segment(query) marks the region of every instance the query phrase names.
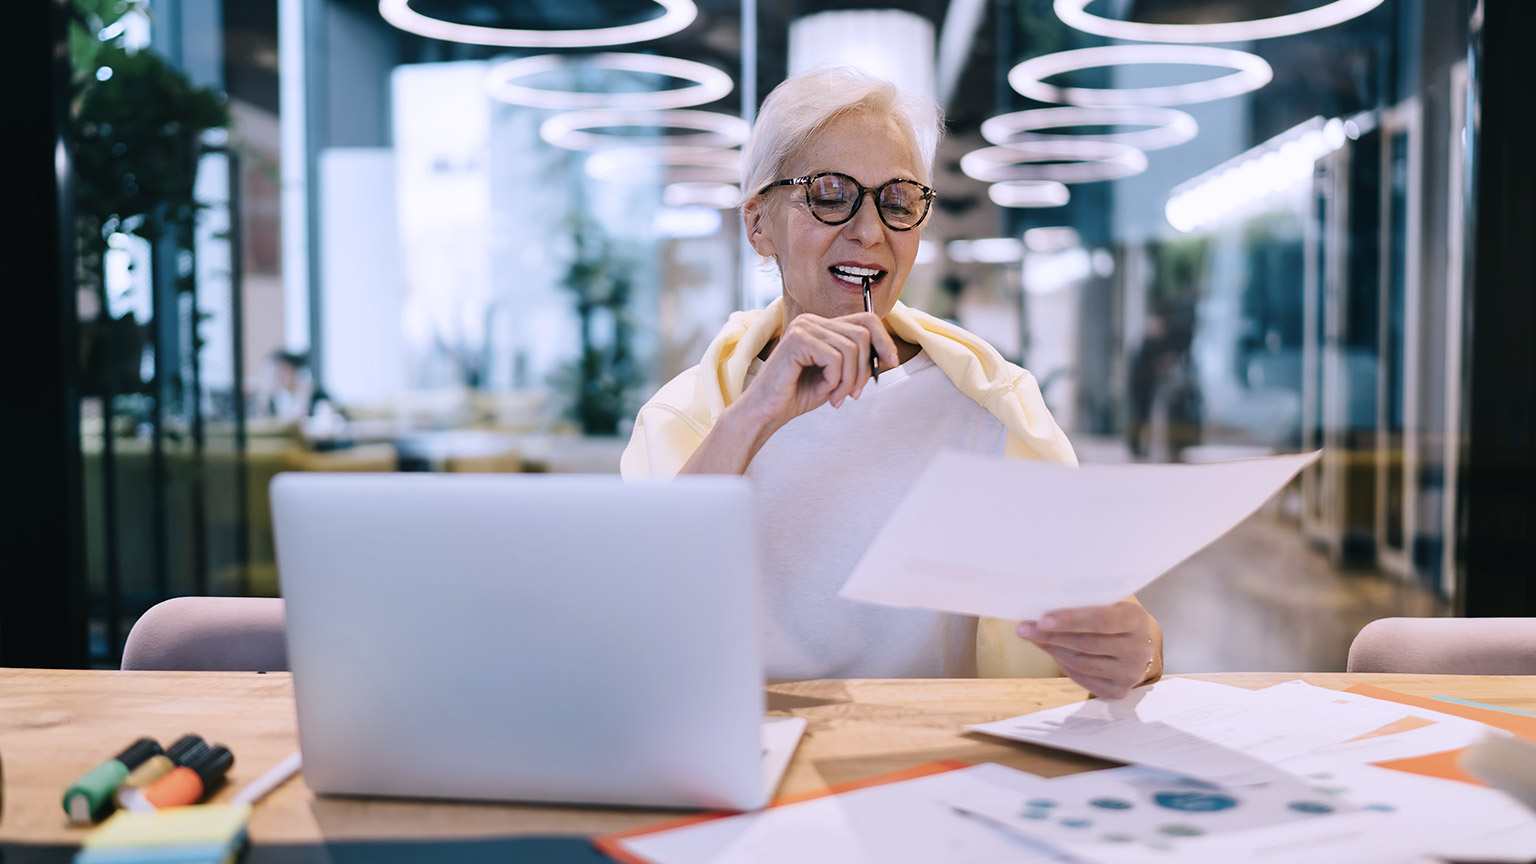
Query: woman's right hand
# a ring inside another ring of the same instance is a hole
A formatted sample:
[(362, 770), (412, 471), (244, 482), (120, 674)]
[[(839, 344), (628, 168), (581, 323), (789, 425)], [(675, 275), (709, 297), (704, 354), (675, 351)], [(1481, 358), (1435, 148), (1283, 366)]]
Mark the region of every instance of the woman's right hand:
[(680, 473), (689, 474), (741, 474), (772, 434), (791, 420), (828, 402), (838, 408), (849, 398), (858, 398), (871, 376), (869, 359), (872, 345), (884, 370), (900, 365), (896, 344), (876, 314), (861, 312), (830, 319), (809, 313), (800, 313), (788, 325), (763, 366), (741, 398), (728, 407)]
[(899, 365), (896, 345), (878, 317), (866, 311), (828, 319), (811, 313), (801, 313), (791, 321), (758, 374), (735, 408), (773, 431), (798, 416), (829, 402), (838, 408), (849, 398), (858, 399), (871, 376), (870, 362), (871, 346), (878, 352), (883, 369)]

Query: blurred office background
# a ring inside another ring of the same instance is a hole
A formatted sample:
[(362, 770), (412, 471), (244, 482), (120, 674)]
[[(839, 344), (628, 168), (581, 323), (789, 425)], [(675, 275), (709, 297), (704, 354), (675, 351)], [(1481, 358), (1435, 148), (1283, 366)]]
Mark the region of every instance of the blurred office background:
[(1237, 531), (1158, 582), (1143, 597), (1167, 629), (1169, 671), (1340, 669), (1353, 632), (1381, 615), (1533, 614), (1525, 589), (1531, 512), (1530, 168), (1513, 117), (1532, 63), (1513, 42), (1519, 3), (1475, 0), (796, 0), (56, 0), (4, 37), (20, 79), (52, 82), (17, 96), (4, 170), (16, 190), (7, 220), (7, 317), (8, 435), (14, 436), (0, 656), (7, 665), (115, 665), (135, 617), (169, 595), (278, 593), (265, 484), (283, 470), (615, 472), (635, 408), (661, 383), (693, 363), (730, 310), (764, 305), (779, 289), (740, 238), (737, 159), (757, 104), (786, 74), (823, 63), (857, 63), (942, 102), (949, 122), (932, 184), (941, 194), (904, 301), (975, 331), (1033, 372), (1084, 461), (1207, 461), (1322, 448), (1322, 461)]

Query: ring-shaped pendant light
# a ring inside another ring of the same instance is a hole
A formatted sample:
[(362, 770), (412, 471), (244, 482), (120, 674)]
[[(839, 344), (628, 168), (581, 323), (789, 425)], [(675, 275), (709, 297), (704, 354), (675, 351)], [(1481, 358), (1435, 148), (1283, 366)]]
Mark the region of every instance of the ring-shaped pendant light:
[[(601, 53), (582, 57), (566, 55), (539, 55), (511, 60), (493, 67), (487, 74), (486, 90), (493, 98), (516, 105), (561, 110), (604, 109), (640, 111), (684, 108), (713, 102), (729, 94), (735, 85), (727, 73), (709, 65), (672, 57), (630, 53)], [(588, 92), (531, 87), (516, 83), (519, 79), (553, 70), (590, 67), (670, 77), (693, 82), (684, 86), (643, 92)]]
[(648, 143), (632, 135), (587, 131), (594, 129), (609, 129), (619, 127), (661, 129), (687, 129), (696, 131), (686, 134), (664, 134), (653, 136), (670, 145), (731, 148), (745, 143), (750, 133), (750, 126), (741, 118), (721, 113), (695, 110), (627, 111), (608, 109), (585, 109), (556, 115), (541, 123), (539, 133), (541, 138), (551, 145), (575, 150), (597, 150)]
[(1081, 31), (1113, 38), (1138, 41), (1187, 43), (1239, 42), (1275, 38), (1309, 32), (1333, 26), (1363, 15), (1381, 4), (1384, 0), (1333, 0), (1303, 11), (1268, 18), (1207, 24), (1160, 24), (1111, 19), (1089, 13), (1085, 10), (1094, 0), (1054, 0), (1056, 15), (1066, 24)]
[(426, 37), (453, 42), (510, 47), (574, 48), (618, 45), (654, 40), (683, 30), (697, 18), (697, 8), (693, 0), (654, 0), (663, 10), (662, 16), (633, 24), (585, 29), (551, 30), (526, 30), (470, 25), (427, 16), (412, 8), (409, 0), (379, 0), (379, 12), (383, 18), (397, 28)]
[(1064, 183), (1047, 180), (1016, 180), (991, 183), (988, 189), (989, 198), (998, 206), (1014, 208), (1044, 208), (1064, 206), (1070, 201), (1070, 191)]
[(668, 180), (672, 182), (704, 182), (738, 184), (741, 180), (741, 151), (710, 148), (673, 146), (656, 146), (617, 148), (598, 152), (587, 158), (586, 173), (595, 179), (610, 181), (651, 181), (644, 168), (666, 167)]
[[(1198, 125), (1191, 115), (1177, 109), (1148, 106), (1111, 106), (1089, 107), (1068, 106), (1027, 110), (992, 117), (982, 123), (980, 133), (984, 139), (995, 145), (1008, 146), (1044, 140), (1104, 141), (1125, 144), (1147, 152), (1188, 142), (1198, 134)], [(1077, 126), (1112, 126), (1116, 125), (1147, 126), (1152, 128), (1137, 131), (1089, 134), (1044, 132), (1038, 130), (1067, 128)]]
[(1148, 163), (1145, 154), (1136, 148), (1114, 142), (1061, 140), (1057, 141), (1040, 141), (1006, 147), (987, 147), (965, 154), (961, 159), (960, 168), (968, 176), (984, 182), (1044, 180), (1067, 184), (1108, 181), (1131, 176), (1145, 171)]
[(677, 182), (667, 185), (662, 192), (662, 203), (667, 206), (706, 206), (721, 209), (732, 209), (740, 205), (741, 197), (741, 189), (733, 184), (718, 182)]
[[(1085, 106), (1153, 105), (1161, 106), (1209, 101), (1250, 92), (1267, 84), (1273, 76), (1272, 68), (1262, 58), (1248, 52), (1203, 46), (1167, 45), (1112, 45), (1065, 51), (1032, 58), (1015, 66), (1008, 74), (1009, 84), (1020, 94), (1040, 101)], [(1100, 67), (1138, 64), (1210, 66), (1235, 70), (1217, 78), (1170, 86), (1135, 88), (1098, 88), (1060, 87), (1045, 83), (1045, 79), (1068, 72)]]

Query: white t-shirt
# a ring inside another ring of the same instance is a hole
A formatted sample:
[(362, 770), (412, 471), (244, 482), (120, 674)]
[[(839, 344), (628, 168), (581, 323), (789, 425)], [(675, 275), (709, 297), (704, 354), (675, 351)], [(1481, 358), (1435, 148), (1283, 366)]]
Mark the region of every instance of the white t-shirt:
[[(772, 436), (749, 465), (762, 530), (767, 676), (793, 678), (965, 677), (975, 675), (975, 619), (966, 616), (857, 603), (835, 596), (900, 499), (937, 452), (945, 448), (1002, 456), (1006, 435), (1003, 424), (957, 388), (924, 352), (917, 357), (869, 382), (858, 400), (847, 399), (839, 409), (826, 404), (789, 422)], [(747, 373), (748, 387), (762, 365), (759, 359)]]

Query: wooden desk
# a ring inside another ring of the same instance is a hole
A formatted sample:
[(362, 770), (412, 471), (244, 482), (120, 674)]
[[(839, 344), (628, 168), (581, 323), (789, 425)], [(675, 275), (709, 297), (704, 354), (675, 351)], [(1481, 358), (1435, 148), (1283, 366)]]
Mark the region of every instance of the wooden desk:
[[(238, 759), (216, 799), (224, 799), (298, 747), (290, 677), (287, 673), (57, 671), (0, 669), (0, 736), (4, 789), (0, 843), (77, 844), (86, 830), (68, 826), (59, 799), (70, 782), (142, 734), (168, 742), (191, 730), (230, 747)], [(941, 758), (997, 762), (1051, 777), (1110, 763), (962, 731), (964, 724), (990, 721), (1082, 699), (1085, 693), (1067, 680), (949, 680), (826, 680), (779, 683), (768, 686), (770, 711), (805, 716), (810, 724), (780, 791), (793, 792), (856, 779)], [(651, 811), (521, 805), (317, 798), (296, 778), (257, 805), (249, 829), (254, 843), (313, 844), (396, 838), (479, 838), (530, 835), (583, 835), (629, 828), (676, 814)], [(1299, 677), (1318, 686), (1341, 688), (1363, 681), (1423, 696), (1447, 695), (1536, 712), (1536, 678), (1328, 674), (1218, 674), (1190, 676), (1245, 687), (1260, 687)]]

